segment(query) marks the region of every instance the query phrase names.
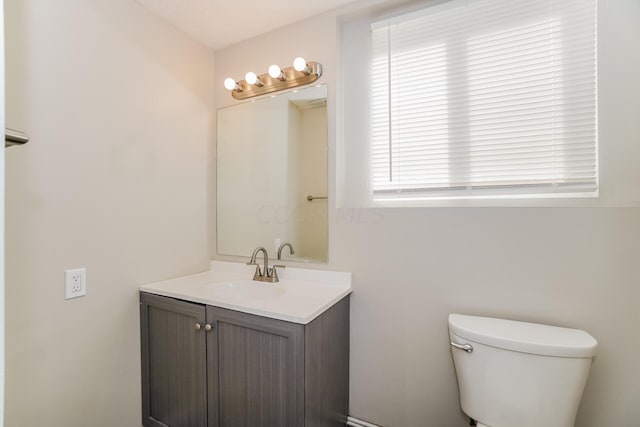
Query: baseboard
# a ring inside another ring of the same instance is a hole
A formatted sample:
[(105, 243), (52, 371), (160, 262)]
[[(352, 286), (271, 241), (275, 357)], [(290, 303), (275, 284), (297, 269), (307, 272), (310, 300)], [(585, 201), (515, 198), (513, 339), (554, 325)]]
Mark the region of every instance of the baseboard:
[(378, 425), (374, 424), (352, 417), (349, 416), (347, 419), (347, 423), (346, 425), (350, 427), (383, 427)]

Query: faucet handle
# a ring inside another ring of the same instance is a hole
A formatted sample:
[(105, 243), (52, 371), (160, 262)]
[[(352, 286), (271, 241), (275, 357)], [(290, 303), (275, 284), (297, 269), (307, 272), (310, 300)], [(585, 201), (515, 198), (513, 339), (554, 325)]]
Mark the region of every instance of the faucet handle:
[[(255, 263), (252, 264), (248, 263), (248, 265), (255, 265), (256, 267), (256, 269), (254, 275), (253, 280), (261, 280), (259, 279), (263, 277), (263, 272), (262, 272), (260, 267), (259, 264)], [(264, 273), (267, 274), (267, 272)]]
[(251, 266), (256, 266), (256, 271), (254, 275), (254, 279), (255, 281), (257, 277), (261, 277), (263, 275), (259, 265), (258, 263), (252, 260), (248, 262), (247, 261), (246, 265)]
[(284, 265), (275, 265), (270, 269), (269, 276), (273, 278), (273, 281), (274, 283), (279, 282), (279, 279), (276, 268), (286, 268), (286, 266)]

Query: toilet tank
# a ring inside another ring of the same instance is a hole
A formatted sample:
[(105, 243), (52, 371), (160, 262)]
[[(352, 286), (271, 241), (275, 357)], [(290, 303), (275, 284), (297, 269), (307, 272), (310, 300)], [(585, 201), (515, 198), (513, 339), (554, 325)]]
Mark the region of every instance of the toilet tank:
[[(462, 409), (471, 418), (490, 427), (573, 427), (576, 415), (593, 357), (597, 347), (597, 341), (585, 331), (502, 319), (449, 314), (449, 333), (452, 344), (451, 348), (458, 382)], [(453, 346), (453, 344), (468, 345), (472, 347), (471, 353)]]

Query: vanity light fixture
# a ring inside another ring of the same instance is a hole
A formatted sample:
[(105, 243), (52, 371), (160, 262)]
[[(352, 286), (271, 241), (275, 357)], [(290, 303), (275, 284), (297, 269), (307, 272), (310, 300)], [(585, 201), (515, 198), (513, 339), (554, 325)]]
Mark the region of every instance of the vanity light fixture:
[(285, 81), (287, 79), (286, 78), (282, 72), (281, 68), (276, 64), (274, 64), (269, 67), (268, 72), (270, 77), (274, 79), (277, 79), (281, 81)]
[(293, 63), (293, 65), (294, 69), (299, 72), (303, 72), (306, 76), (307, 75), (311, 72), (310, 68), (305, 59), (301, 57), (296, 57)]
[(237, 82), (232, 78), (226, 78), (224, 81), (224, 85), (227, 90), (239, 91), (241, 93), (242, 89), (238, 82)]
[(256, 86), (260, 87), (264, 86), (261, 80), (256, 74), (252, 72), (248, 72), (245, 76), (245, 80), (248, 84), (252, 85), (256, 85)]
[(224, 84), (225, 88), (230, 91), (235, 99), (245, 99), (278, 91), (292, 88), (312, 83), (320, 78), (322, 74), (322, 65), (316, 62), (307, 62), (303, 57), (299, 57), (294, 60), (293, 66), (282, 69), (276, 64), (270, 66), (267, 73), (257, 75), (252, 72), (246, 73), (244, 80), (236, 82), (233, 78), (229, 78), (225, 79)]

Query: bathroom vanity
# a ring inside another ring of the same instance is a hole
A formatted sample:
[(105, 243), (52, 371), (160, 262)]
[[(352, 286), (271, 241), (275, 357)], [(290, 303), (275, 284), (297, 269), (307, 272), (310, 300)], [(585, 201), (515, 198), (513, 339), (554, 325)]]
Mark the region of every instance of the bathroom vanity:
[(272, 284), (255, 282), (246, 279), (253, 270), (241, 264), (212, 262), (212, 271), (144, 286), (140, 294), (142, 368), (143, 425), (150, 427), (164, 426), (175, 427), (324, 427), (345, 426), (348, 408), (349, 308), (350, 274), (297, 269), (282, 270), (280, 283)]

